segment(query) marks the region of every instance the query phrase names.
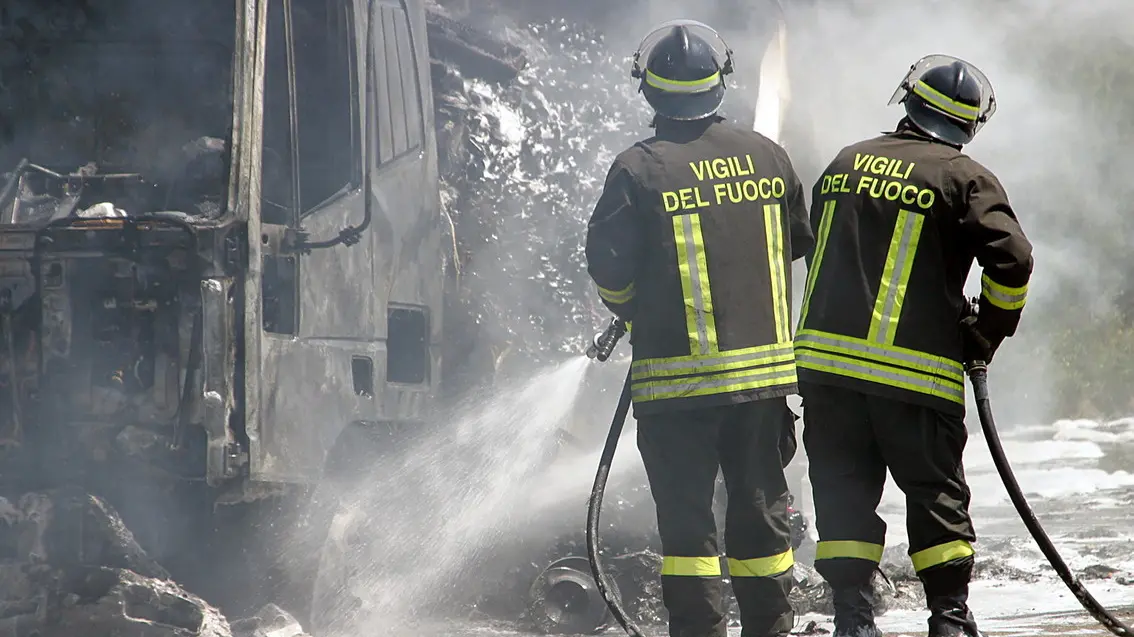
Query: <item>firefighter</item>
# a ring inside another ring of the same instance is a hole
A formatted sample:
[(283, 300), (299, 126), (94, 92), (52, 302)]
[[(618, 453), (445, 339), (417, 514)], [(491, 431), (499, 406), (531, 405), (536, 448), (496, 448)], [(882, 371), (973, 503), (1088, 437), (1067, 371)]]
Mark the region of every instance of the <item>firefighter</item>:
[[(963, 362), (990, 361), (1001, 342), (1016, 332), (1033, 267), (1032, 247), (1021, 228), (1003, 186), (989, 170), (960, 151), (996, 111), (993, 90), (982, 72), (956, 57), (928, 56), (913, 64), (889, 103), (903, 103), (906, 114), (893, 131), (842, 149), (813, 188), (811, 223), (818, 239), (814, 253), (808, 256), (808, 277), (795, 343), (804, 416), (804, 444), (808, 456), (819, 537), (815, 566), (834, 589), (835, 637), (872, 637), (880, 634), (874, 623), (870, 581), (882, 555), (886, 526), (876, 513), (888, 470), (906, 496), (909, 555), (927, 594), (930, 637), (979, 635), (967, 602), (975, 536), (969, 512), (970, 492), (963, 473), (962, 454), (966, 441)], [(983, 272), (975, 325), (963, 289), (974, 258)]]
[(702, 23), (682, 20), (664, 24), (645, 38), (635, 57), (631, 73), (654, 112), (654, 135), (622, 152), (613, 162), (588, 227), (586, 247), (588, 270), (606, 307), (630, 324), (632, 397), (640, 450), (655, 503), (664, 558), (661, 572), (663, 599), (669, 614), (669, 634), (674, 637), (726, 637), (726, 617), (722, 602), (722, 569), (712, 505), (716, 475), (722, 470), (728, 492), (726, 518), (727, 568), (738, 603), (745, 637), (785, 635), (795, 619), (788, 601), (793, 562), (787, 509), (788, 488), (782, 470), (794, 453), (795, 422), (784, 397), (797, 391), (791, 331), (791, 264), (814, 246), (802, 186), (784, 149), (760, 134), (728, 124), (718, 113), (725, 93), (725, 76), (732, 71), (732, 54), (714, 31)]

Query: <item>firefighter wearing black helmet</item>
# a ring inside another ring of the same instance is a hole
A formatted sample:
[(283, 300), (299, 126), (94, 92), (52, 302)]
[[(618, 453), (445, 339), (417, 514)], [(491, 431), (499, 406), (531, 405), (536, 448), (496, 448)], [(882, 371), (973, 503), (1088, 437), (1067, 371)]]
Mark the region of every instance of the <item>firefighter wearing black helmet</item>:
[[(914, 64), (890, 101), (903, 103), (907, 114), (893, 132), (848, 146), (837, 155), (814, 186), (810, 220), (818, 241), (808, 260), (808, 277), (796, 339), (806, 447), (820, 539), (814, 564), (834, 589), (835, 637), (873, 637), (881, 635), (873, 622), (870, 579), (882, 555), (886, 527), (876, 512), (888, 470), (906, 496), (909, 554), (927, 595), (930, 637), (979, 635), (967, 601), (976, 538), (969, 513), (970, 493), (963, 474), (962, 454), (967, 438), (963, 362), (990, 359), (1002, 341), (1016, 332), (1033, 267), (1032, 250), (1001, 183), (989, 170), (960, 151), (995, 112), (995, 98), (986, 77), (972, 65), (953, 57), (928, 56)], [(975, 325), (962, 289), (975, 259), (981, 270), (981, 292)]]
[(672, 637), (726, 637), (727, 618), (722, 602), (722, 564), (712, 505), (717, 471), (723, 471), (727, 492), (725, 566), (738, 602), (745, 637), (787, 635), (795, 619), (787, 597), (793, 582), (787, 484), (782, 470), (795, 452), (795, 424), (784, 397), (797, 391), (791, 328), (791, 264), (813, 246), (802, 186), (785, 151), (766, 136), (728, 124), (717, 114), (725, 93), (724, 78), (732, 69), (730, 52), (714, 31), (699, 22), (683, 21), (663, 25), (645, 38), (631, 70), (654, 113), (655, 134), (621, 153), (614, 161), (590, 221), (586, 241), (588, 269), (606, 306), (629, 323), (632, 348), (631, 388), (639, 446), (656, 506), (663, 556), (661, 571), (663, 596)]

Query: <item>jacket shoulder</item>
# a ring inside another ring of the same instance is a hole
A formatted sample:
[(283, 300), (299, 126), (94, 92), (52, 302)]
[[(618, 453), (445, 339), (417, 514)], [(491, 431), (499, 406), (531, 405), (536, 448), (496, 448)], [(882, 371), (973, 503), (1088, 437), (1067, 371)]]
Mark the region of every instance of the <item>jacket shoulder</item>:
[(959, 177), (978, 178), (976, 177), (997, 179), (992, 171), (978, 161), (960, 151), (956, 151), (956, 154), (949, 158), (950, 167)]

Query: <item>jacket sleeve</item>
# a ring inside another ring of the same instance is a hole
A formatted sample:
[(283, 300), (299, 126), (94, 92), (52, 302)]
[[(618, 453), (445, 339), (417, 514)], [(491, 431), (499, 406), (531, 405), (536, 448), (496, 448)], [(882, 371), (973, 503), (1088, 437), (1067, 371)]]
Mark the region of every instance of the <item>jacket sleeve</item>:
[(620, 318), (626, 321), (632, 321), (635, 307), (635, 275), (640, 254), (642, 238), (639, 219), (636, 209), (637, 183), (625, 165), (616, 160), (608, 173), (604, 187), (588, 224), (585, 249), (588, 273), (595, 283), (603, 303)]
[(790, 237), (791, 241), (791, 260), (795, 261), (809, 254), (815, 246), (815, 236), (810, 223), (808, 210), (805, 199), (803, 186), (789, 161), (785, 176), (788, 188), (787, 199)]
[(1026, 300), (1033, 266), (1032, 246), (1019, 223), (1001, 183), (987, 170), (979, 170), (967, 180), (964, 193), (967, 209), (961, 221), (962, 230), (982, 271), (978, 324), (983, 334), (995, 341), (1015, 335)]

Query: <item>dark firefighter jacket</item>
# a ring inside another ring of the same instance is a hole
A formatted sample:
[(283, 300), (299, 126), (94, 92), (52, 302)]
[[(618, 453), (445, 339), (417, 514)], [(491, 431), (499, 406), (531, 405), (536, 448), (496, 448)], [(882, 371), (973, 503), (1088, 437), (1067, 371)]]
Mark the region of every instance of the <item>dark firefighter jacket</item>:
[(615, 159), (589, 224), (586, 242), (588, 269), (606, 306), (630, 324), (634, 359), (630, 373), (635, 414), (712, 406), (787, 395), (797, 390), (791, 331), (791, 262), (809, 251), (815, 241), (808, 222), (803, 189), (784, 150), (765, 136), (712, 119), (699, 122), (659, 121), (655, 136), (624, 151)]
[(990, 171), (958, 150), (902, 129), (843, 148), (813, 188), (811, 222), (818, 240), (814, 253), (808, 256), (808, 279), (795, 341), (800, 381), (838, 385), (960, 414), (965, 413), (961, 331), (958, 324), (966, 309), (963, 287), (975, 257), (982, 270), (978, 326), (995, 343), (1015, 333), (1025, 301), (1033, 264), (1032, 247), (1019, 224), (1002, 185)]

